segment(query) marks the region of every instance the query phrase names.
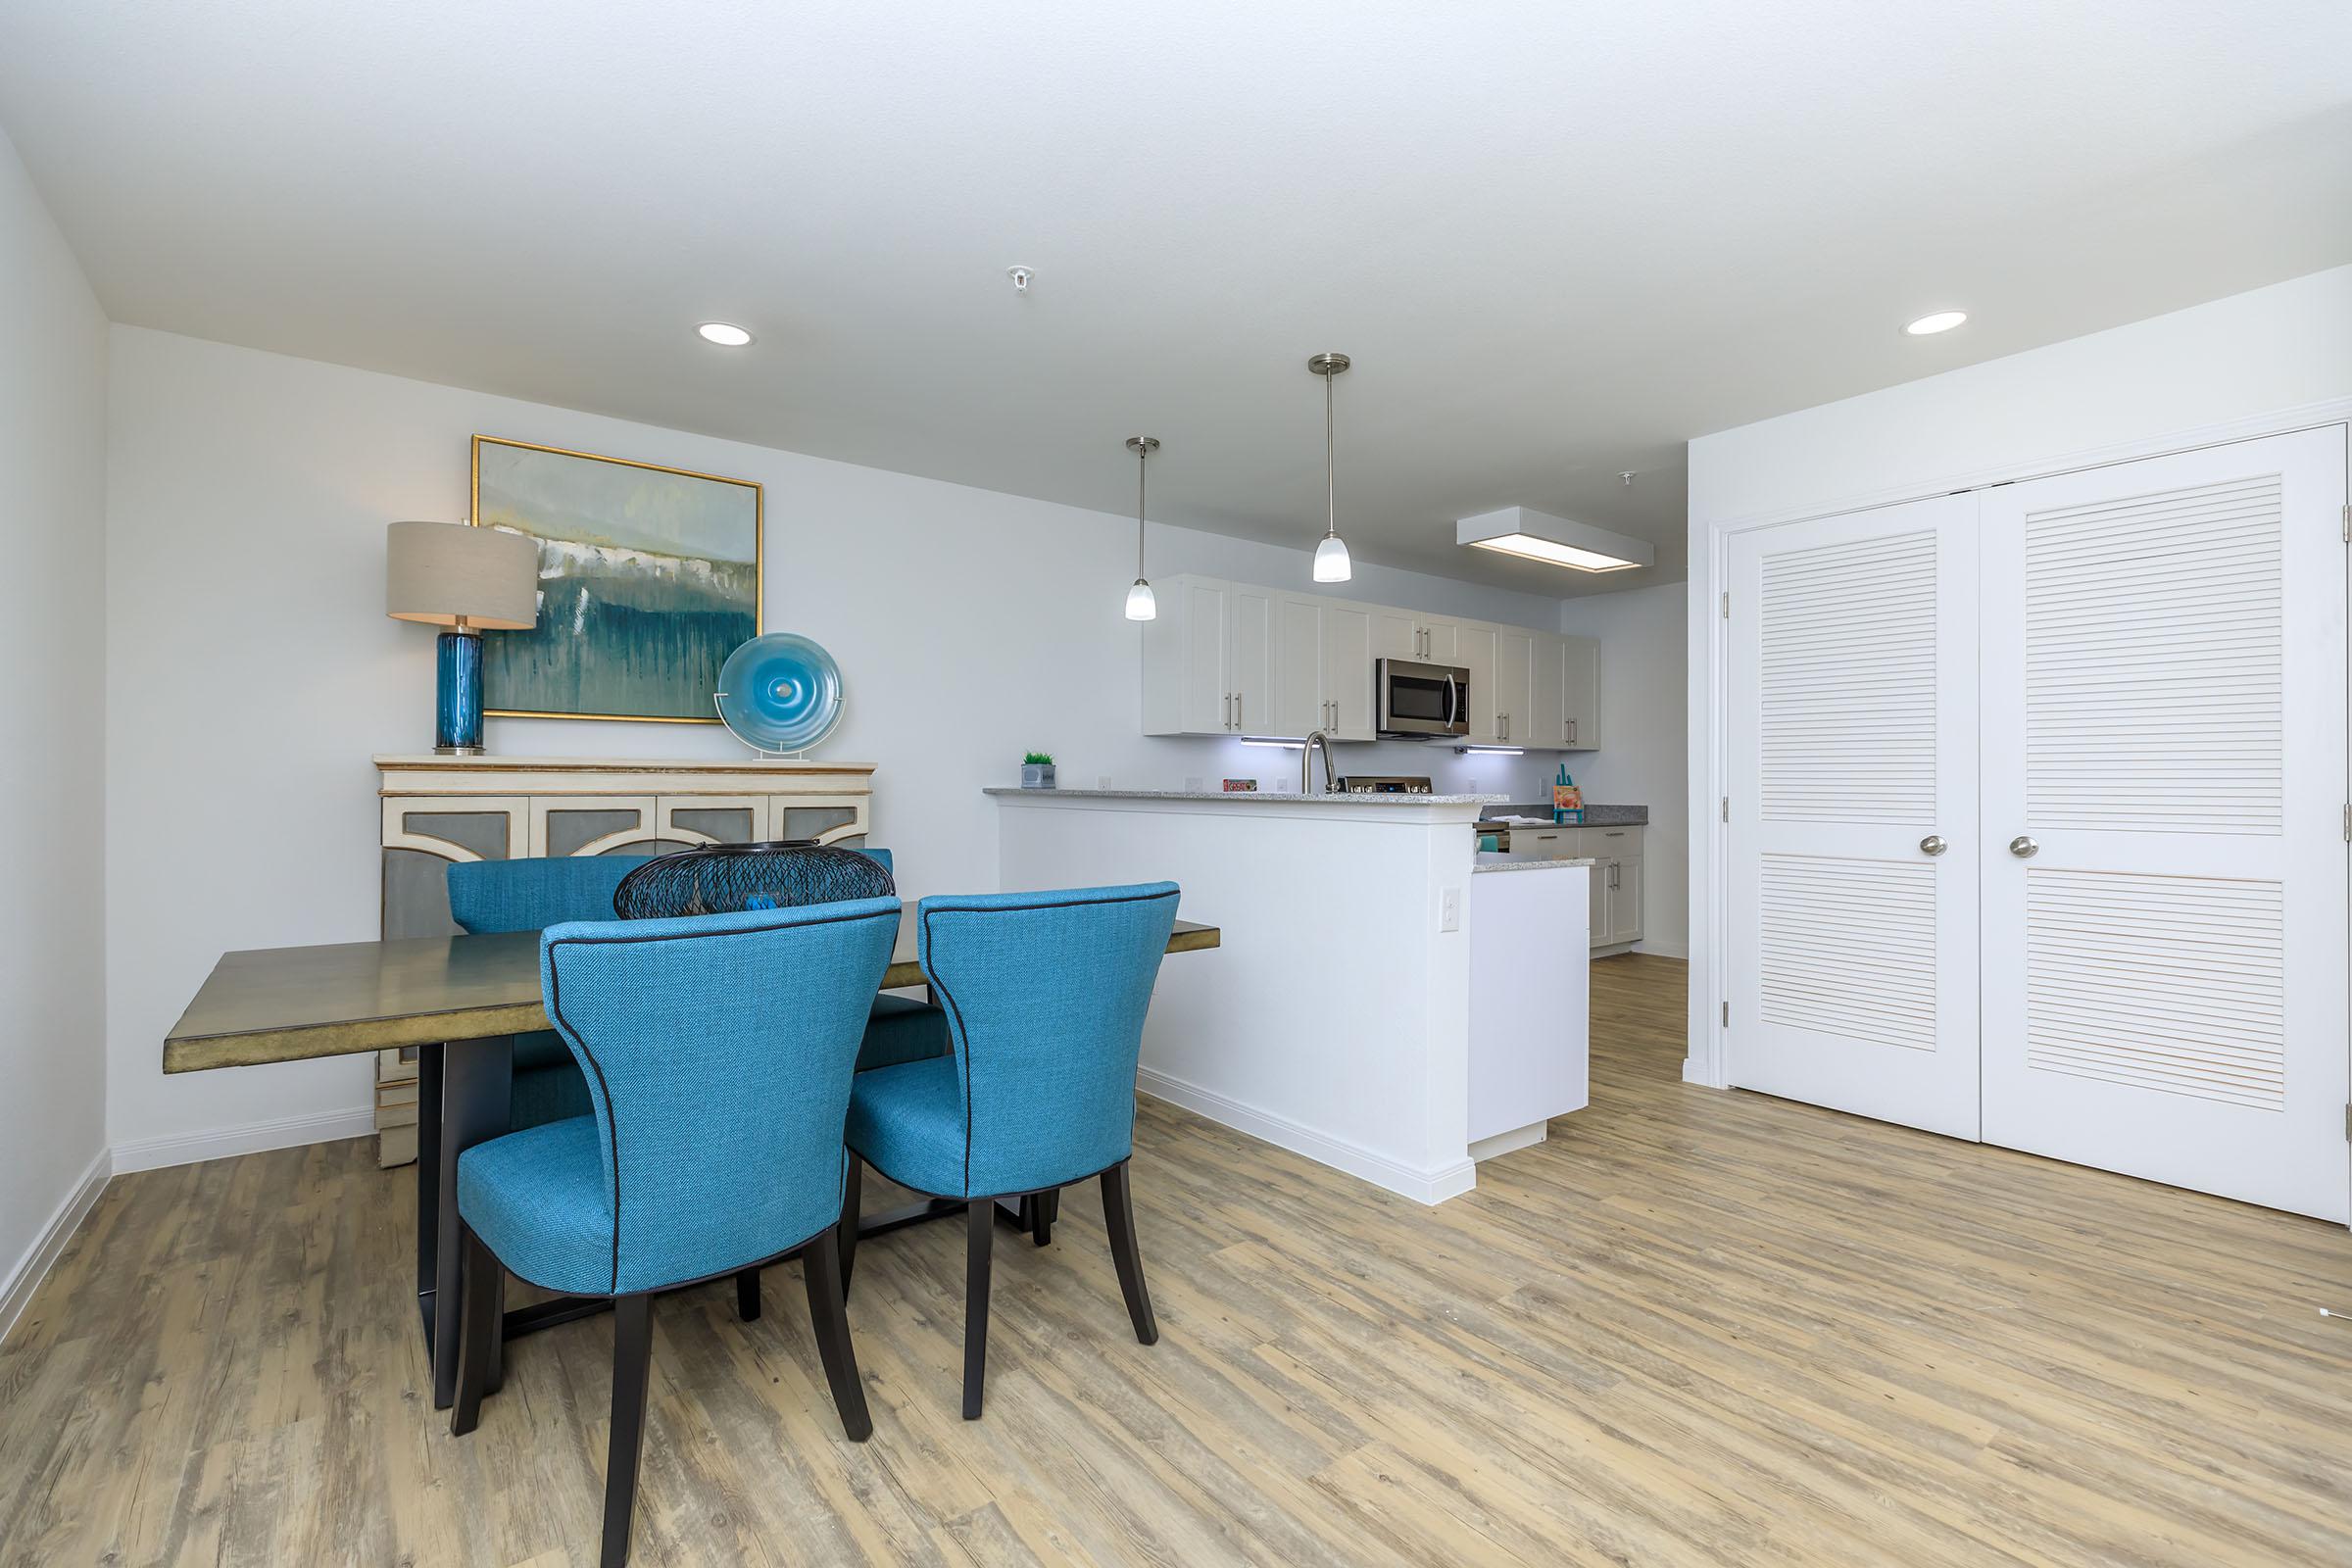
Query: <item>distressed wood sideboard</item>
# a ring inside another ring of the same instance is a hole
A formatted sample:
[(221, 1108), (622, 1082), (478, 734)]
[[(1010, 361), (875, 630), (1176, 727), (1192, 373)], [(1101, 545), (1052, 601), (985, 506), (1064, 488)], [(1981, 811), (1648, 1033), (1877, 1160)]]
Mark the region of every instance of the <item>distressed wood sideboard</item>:
[[(555, 856), (665, 853), (701, 845), (785, 839), (859, 844), (868, 830), (872, 764), (776, 760), (705, 760), (539, 759), (447, 756), (375, 756), (381, 802), (381, 933), (386, 939), (453, 934), (444, 870), (451, 861)], [(379, 1052), (374, 1117), (381, 1165), (405, 1164), (416, 1157), (416, 1066), (413, 1050)]]

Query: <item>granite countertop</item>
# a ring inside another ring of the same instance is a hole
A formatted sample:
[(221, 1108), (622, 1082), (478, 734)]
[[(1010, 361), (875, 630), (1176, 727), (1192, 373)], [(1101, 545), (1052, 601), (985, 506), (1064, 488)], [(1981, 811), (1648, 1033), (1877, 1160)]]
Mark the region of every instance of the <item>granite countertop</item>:
[(1358, 806), (1429, 806), (1489, 805), (1503, 803), (1508, 798), (1494, 794), (1303, 794), (1298, 792), (1200, 790), (1092, 789), (1062, 788), (1039, 790), (1001, 786), (984, 788), (984, 794), (997, 797), (1206, 801)]
[(1473, 874), (1544, 870), (1574, 867), (1592, 867), (1600, 862), (1592, 858), (1541, 858), (1512, 859), (1496, 857), (1480, 856), (1473, 868)]
[[(1647, 825), (1648, 809), (1646, 806), (1607, 805), (1587, 804), (1584, 826), (1623, 826)], [(1547, 803), (1519, 803), (1515, 808), (1488, 813), (1489, 817), (1515, 813), (1540, 818), (1540, 825), (1549, 826), (1551, 809)]]

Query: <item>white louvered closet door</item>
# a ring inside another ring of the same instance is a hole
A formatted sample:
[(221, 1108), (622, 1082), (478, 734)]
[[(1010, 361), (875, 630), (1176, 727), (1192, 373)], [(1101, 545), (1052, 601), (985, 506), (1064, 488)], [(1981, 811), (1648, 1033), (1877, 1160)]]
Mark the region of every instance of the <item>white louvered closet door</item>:
[(1725, 1058), (1731, 1084), (1969, 1139), (1978, 1135), (1976, 497), (1964, 494), (1736, 535), (1731, 546), (1730, 1018)]
[(2191, 452), (1996, 488), (1984, 493), (1984, 1139), (2055, 1157), (2339, 1221), (2346, 1219), (2346, 683), (2345, 437), (2341, 426)]

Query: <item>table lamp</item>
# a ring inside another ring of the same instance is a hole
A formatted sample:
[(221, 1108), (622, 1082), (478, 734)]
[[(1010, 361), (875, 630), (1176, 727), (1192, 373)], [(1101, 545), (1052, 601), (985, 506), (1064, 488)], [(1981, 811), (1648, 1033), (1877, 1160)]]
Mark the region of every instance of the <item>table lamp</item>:
[(388, 524), (386, 609), (390, 617), (443, 626), (437, 650), (436, 754), (478, 755), (483, 754), (483, 629), (528, 629), (536, 625), (539, 542), (527, 535), (466, 524), (432, 521), (398, 521)]

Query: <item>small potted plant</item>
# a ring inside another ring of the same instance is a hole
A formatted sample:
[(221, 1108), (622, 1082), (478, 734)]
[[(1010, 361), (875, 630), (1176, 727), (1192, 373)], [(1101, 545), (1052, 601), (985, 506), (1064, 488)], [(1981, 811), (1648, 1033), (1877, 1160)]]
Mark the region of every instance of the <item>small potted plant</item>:
[(1052, 789), (1056, 787), (1054, 760), (1051, 755), (1032, 751), (1024, 756), (1020, 786), (1025, 789)]

